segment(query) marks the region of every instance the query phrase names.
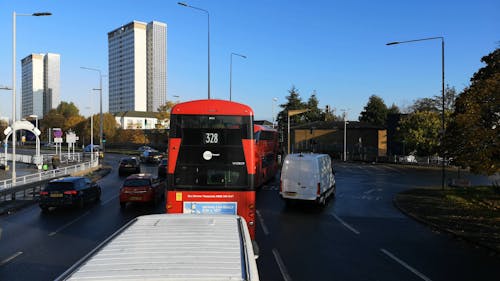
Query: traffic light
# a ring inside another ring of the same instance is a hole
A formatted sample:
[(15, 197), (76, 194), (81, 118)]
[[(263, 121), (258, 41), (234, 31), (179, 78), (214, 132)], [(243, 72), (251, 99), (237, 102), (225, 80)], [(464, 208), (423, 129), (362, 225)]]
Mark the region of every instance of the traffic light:
[(102, 141), (104, 143), (106, 143), (106, 136), (103, 132)]

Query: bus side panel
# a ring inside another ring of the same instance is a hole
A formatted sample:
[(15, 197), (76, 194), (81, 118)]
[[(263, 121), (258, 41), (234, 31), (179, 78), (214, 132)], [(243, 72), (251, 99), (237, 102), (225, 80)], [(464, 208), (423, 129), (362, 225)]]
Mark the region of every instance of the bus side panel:
[(255, 141), (252, 139), (242, 139), (242, 143), (244, 152), (247, 170), (248, 174), (255, 175), (256, 171), (255, 148)]
[[(245, 218), (253, 241), (255, 238), (255, 191), (167, 191), (166, 206), (166, 213), (198, 213), (202, 212), (214, 214), (213, 213), (229, 214), (234, 212), (233, 206), (236, 205), (236, 214)], [(217, 205), (211, 203), (225, 202), (229, 202), (232, 204), (226, 204), (225, 208), (218, 208), (224, 205), (213, 207)], [(184, 203), (188, 206), (192, 206), (192, 209), (184, 209)], [(199, 201), (199, 205), (195, 203)]]
[(180, 150), (181, 139), (179, 138), (170, 138), (168, 142), (169, 147), (168, 150), (169, 151), (168, 158), (168, 174), (173, 174), (175, 170), (179, 152)]

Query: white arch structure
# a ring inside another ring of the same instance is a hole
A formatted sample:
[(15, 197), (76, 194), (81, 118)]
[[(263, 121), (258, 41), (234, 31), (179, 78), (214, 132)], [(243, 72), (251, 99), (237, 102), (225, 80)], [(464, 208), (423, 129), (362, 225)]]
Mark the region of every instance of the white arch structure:
[[(34, 160), (34, 165), (35, 163), (40, 170), (41, 160), (42, 160), (40, 154), (40, 140), (39, 136), (41, 133), (39, 129), (34, 126), (31, 122), (25, 120), (21, 120), (19, 121), (14, 122), (14, 124), (6, 128), (3, 133), (6, 135), (5, 143), (8, 143), (8, 139), (12, 134), (19, 130), (26, 130), (32, 132), (36, 137), (36, 157)], [(14, 169), (16, 159), (15, 159), (13, 154), (12, 160), (13, 164), (12, 163)], [(7, 156), (7, 146), (5, 146), (5, 156)], [(7, 161), (7, 157), (5, 157), (5, 166)]]

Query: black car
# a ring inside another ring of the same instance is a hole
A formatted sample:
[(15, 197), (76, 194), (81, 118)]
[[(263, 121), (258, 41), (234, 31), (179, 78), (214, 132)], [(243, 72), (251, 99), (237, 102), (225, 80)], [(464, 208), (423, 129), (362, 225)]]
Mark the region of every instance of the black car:
[(157, 174), (158, 178), (166, 178), (168, 162), (168, 159), (165, 159), (165, 158), (161, 160), (158, 167), (158, 170)]
[(94, 201), (95, 202), (99, 201), (101, 196), (101, 188), (98, 184), (93, 182), (88, 177), (67, 177), (63, 178), (57, 179), (50, 181), (40, 192), (39, 205), (43, 212), (48, 211), (50, 207), (76, 206), (83, 209), (85, 203)]
[(147, 150), (142, 153), (140, 158), (142, 163), (159, 163), (162, 158), (163, 158), (163, 154), (158, 151), (154, 150)]
[(133, 157), (128, 157), (130, 158), (125, 158), (121, 159), (119, 166), (118, 172), (120, 176), (127, 174), (139, 173), (141, 172), (140, 163), (137, 158)]

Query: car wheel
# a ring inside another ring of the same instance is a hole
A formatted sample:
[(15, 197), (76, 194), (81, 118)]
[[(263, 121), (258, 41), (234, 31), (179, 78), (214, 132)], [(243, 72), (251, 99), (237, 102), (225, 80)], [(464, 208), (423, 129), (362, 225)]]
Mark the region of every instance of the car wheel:
[(98, 189), (98, 194), (97, 192), (96, 200), (94, 201), (99, 202), (101, 201), (101, 189)]
[(80, 198), (77, 205), (79, 209), (83, 209), (84, 207), (85, 201), (84, 203), (84, 199), (85, 198), (81, 197)]
[(49, 207), (47, 206), (40, 206), (42, 213), (48, 213), (49, 211)]
[(120, 202), (120, 206), (121, 210), (124, 210), (126, 207), (126, 202)]

